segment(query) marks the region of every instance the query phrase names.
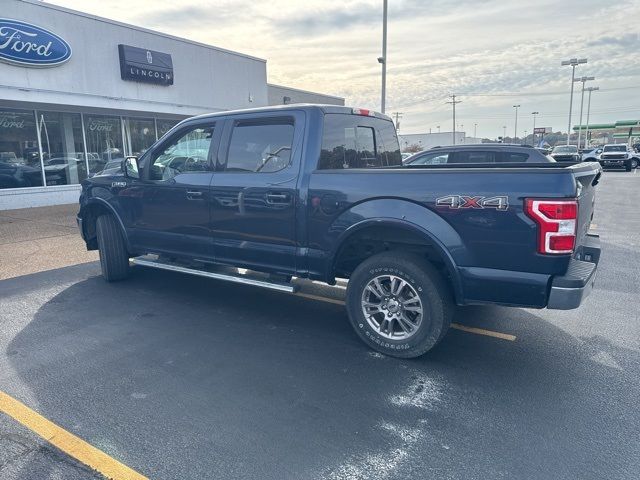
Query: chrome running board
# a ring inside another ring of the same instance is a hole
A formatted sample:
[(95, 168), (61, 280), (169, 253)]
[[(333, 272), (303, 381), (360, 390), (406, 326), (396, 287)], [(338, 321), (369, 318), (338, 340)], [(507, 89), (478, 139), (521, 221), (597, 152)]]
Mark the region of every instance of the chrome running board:
[(239, 273), (235, 274), (227, 273), (221, 273), (198, 269), (161, 261), (150, 256), (145, 256), (130, 258), (132, 264), (137, 265), (165, 270), (178, 272), (219, 280), (255, 286), (283, 292), (293, 293), (297, 289), (294, 285), (286, 283), (275, 282), (251, 277), (251, 273), (243, 274)]

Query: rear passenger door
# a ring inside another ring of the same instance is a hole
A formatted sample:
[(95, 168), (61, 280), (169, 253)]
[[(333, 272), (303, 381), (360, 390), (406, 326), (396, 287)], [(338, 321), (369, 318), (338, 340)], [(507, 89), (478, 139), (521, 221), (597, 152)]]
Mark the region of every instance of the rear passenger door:
[(298, 172), (300, 168), (305, 113), (297, 111), (287, 111), (282, 113), (249, 114), (230, 117), (226, 122), (211, 191), (211, 227), (215, 254), (217, 262), (285, 273), (295, 273), (297, 244), (295, 232)]

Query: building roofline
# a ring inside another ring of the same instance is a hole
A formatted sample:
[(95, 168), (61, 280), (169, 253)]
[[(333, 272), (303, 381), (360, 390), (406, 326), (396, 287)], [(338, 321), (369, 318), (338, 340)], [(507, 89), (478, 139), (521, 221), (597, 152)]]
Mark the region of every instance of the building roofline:
[(15, 0), (20, 2), (36, 6), (50, 9), (85, 18), (135, 30), (145, 33), (154, 35), (181, 42), (206, 48), (228, 54), (266, 63), (267, 60), (258, 57), (230, 50), (172, 35), (154, 30), (145, 28), (103, 17), (98, 16), (49, 3), (45, 3), (39, 0)]
[(343, 97), (316, 92), (282, 85), (270, 83), (267, 83), (267, 87), (272, 87), (281, 88), (307, 94), (320, 95), (331, 98), (345, 101), (345, 97)]

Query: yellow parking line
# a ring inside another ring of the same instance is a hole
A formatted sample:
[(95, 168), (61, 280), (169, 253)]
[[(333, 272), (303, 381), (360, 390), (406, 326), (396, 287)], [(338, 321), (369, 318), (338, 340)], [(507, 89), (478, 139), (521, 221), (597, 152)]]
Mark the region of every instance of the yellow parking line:
[(457, 329), (463, 331), (480, 335), (483, 335), (501, 339), (511, 341), (515, 341), (517, 337), (513, 335), (479, 328), (466, 326), (456, 323), (452, 323), (451, 328)]
[[(515, 341), (517, 337), (513, 335), (474, 327), (471, 327), (456, 323), (452, 323), (450, 327), (456, 329), (470, 333), (487, 336), (509, 341)], [(345, 305), (345, 302), (341, 300), (325, 297), (309, 294), (296, 292), (294, 295), (314, 300), (340, 305)]]
[(65, 453), (109, 478), (115, 480), (146, 480), (147, 478), (118, 461), (74, 435), (48, 420), (19, 401), (0, 391), (0, 410)]

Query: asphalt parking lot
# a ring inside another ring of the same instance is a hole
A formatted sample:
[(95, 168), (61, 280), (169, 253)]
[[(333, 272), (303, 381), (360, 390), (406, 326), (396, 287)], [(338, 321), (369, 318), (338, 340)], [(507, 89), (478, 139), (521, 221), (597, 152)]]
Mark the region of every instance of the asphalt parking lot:
[[(0, 280), (0, 390), (147, 478), (322, 479), (482, 479), (493, 478), (634, 479), (640, 476), (640, 313), (637, 288), (640, 281), (640, 213), (635, 196), (640, 190), (640, 173), (605, 172), (599, 188), (593, 229), (602, 237), (603, 252), (595, 290), (580, 309), (566, 312), (495, 307), (459, 307), (454, 321), (458, 324), (435, 350), (415, 361), (388, 358), (370, 351), (355, 337), (340, 302), (330, 302), (137, 267), (130, 281), (105, 284), (95, 262)], [(0, 475), (1, 479), (101, 478), (80, 463), (47, 443), (9, 416), (0, 414)], [(516, 336), (500, 338), (460, 330), (466, 326)], [(332, 290), (332, 299), (340, 299), (342, 289)]]

